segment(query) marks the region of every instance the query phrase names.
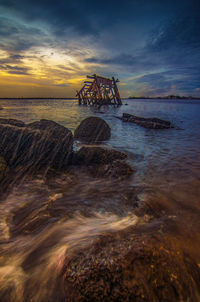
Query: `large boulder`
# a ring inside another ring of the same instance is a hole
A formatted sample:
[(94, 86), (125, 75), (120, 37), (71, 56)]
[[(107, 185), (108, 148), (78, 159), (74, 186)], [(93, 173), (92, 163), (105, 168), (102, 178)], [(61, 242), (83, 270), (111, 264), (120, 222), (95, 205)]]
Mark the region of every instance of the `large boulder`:
[(171, 122), (163, 120), (156, 118), (146, 118), (140, 117), (126, 113), (123, 113), (123, 115), (121, 119), (125, 122), (129, 122), (134, 123), (145, 128), (152, 129), (165, 129), (174, 128), (174, 127), (171, 123)]
[(74, 153), (73, 160), (73, 164), (83, 166), (87, 166), (87, 171), (94, 177), (120, 178), (121, 179), (126, 178), (132, 175), (134, 171), (124, 160), (128, 157), (125, 153), (110, 149), (105, 149), (101, 147), (82, 147), (78, 152)]
[(80, 123), (80, 124), (76, 129), (74, 133), (74, 138), (82, 140), (88, 142), (95, 142), (107, 140), (110, 138), (111, 134), (111, 130), (108, 124), (102, 119), (98, 117), (88, 117)]
[(38, 122), (32, 123), (25, 126), (13, 125), (8, 119), (8, 123), (0, 123), (0, 153), (6, 160), (10, 167), (23, 167), (29, 170), (33, 168), (38, 169), (45, 167), (60, 168), (67, 166), (71, 158), (73, 143), (73, 136), (70, 130), (54, 122), (46, 120), (42, 120)]

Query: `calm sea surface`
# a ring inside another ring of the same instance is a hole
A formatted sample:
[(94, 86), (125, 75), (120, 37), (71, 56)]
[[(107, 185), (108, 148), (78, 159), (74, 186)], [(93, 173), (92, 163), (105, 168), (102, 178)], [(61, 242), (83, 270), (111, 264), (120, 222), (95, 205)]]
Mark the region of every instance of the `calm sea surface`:
[[(77, 100), (57, 100), (0, 100), (0, 104), (5, 109), (0, 111), (0, 117), (5, 118), (12, 118), (19, 119), (25, 122), (30, 122), (42, 119), (46, 119), (53, 120), (61, 124), (74, 131), (80, 121), (89, 116), (97, 116), (101, 117), (107, 121), (111, 128), (112, 134), (110, 141), (106, 142), (106, 145), (128, 153), (130, 162), (136, 170), (135, 181), (160, 183), (167, 182), (179, 182), (200, 181), (200, 101), (193, 100), (189, 101), (163, 100), (123, 100), (124, 105), (119, 108), (108, 107), (110, 108), (103, 107), (100, 109), (90, 107), (78, 106)], [(170, 121), (181, 130), (174, 129), (164, 130), (152, 130), (144, 129), (134, 124), (123, 123), (114, 116), (120, 116), (125, 112), (145, 117), (156, 117)]]
[[(135, 170), (133, 177), (129, 180), (119, 183), (112, 181), (100, 179), (94, 179), (79, 172), (74, 176), (68, 172), (54, 176), (49, 180), (39, 176), (33, 179), (27, 180), (12, 189), (0, 204), (0, 301), (7, 302), (42, 302), (46, 301), (53, 302), (67, 301), (60, 286), (64, 283), (60, 279), (67, 263), (78, 252), (92, 246), (102, 235), (111, 234), (122, 236), (122, 231), (132, 239), (132, 247), (134, 251), (134, 231), (140, 238), (151, 241), (152, 237), (165, 246), (164, 238), (172, 242), (172, 246), (187, 254), (196, 265), (196, 270), (200, 265), (200, 255), (199, 251), (200, 239), (200, 101), (150, 100), (125, 100), (120, 108), (106, 107), (98, 108), (79, 106), (76, 100), (57, 100), (0, 100), (0, 104), (4, 109), (0, 111), (0, 118), (13, 118), (28, 122), (44, 119), (54, 120), (73, 131), (83, 119), (89, 116), (99, 116), (106, 120), (111, 128), (111, 139), (101, 145), (126, 152), (128, 156), (128, 160)], [(124, 123), (115, 117), (127, 113), (145, 117), (155, 117), (171, 121), (176, 128), (167, 130), (149, 130), (130, 123)], [(119, 254), (120, 250), (125, 251), (127, 247), (119, 244), (115, 252)], [(171, 273), (178, 272), (178, 263), (174, 263)], [(192, 288), (189, 301), (195, 301), (195, 293)], [(73, 148), (78, 149), (81, 145), (77, 141)], [(105, 261), (110, 259), (108, 254), (106, 258), (100, 260)], [(193, 282), (193, 277), (189, 275), (189, 279)], [(108, 253), (112, 253), (112, 249), (108, 249)], [(166, 296), (166, 301), (172, 301)], [(189, 284), (187, 279), (184, 284)], [(134, 200), (138, 202), (137, 207)]]

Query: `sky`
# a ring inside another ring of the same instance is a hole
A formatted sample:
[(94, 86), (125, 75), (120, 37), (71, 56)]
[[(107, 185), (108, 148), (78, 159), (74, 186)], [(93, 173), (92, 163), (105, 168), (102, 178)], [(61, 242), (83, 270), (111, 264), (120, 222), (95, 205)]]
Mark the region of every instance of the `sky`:
[(125, 0), (121, 1), (113, 0), (13, 0), (0, 0), (0, 97), (74, 97), (77, 91), (81, 88), (87, 74), (96, 74), (107, 77), (114, 76), (120, 80), (119, 89), (122, 97), (135, 96), (160, 96), (175, 94), (200, 97), (200, 0)]

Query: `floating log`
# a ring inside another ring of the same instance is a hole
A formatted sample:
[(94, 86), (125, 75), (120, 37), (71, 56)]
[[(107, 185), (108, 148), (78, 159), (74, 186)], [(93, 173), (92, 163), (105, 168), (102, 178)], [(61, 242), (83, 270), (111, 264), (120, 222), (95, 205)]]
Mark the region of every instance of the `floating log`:
[(120, 81), (119, 80), (112, 77), (112, 79), (106, 78), (95, 74), (93, 75), (87, 75), (87, 79), (91, 79), (94, 81), (85, 81), (83, 86), (79, 92), (78, 90), (76, 95), (78, 98), (80, 106), (81, 105), (99, 105), (97, 106), (106, 105), (122, 105), (122, 103), (118, 88), (116, 83)]

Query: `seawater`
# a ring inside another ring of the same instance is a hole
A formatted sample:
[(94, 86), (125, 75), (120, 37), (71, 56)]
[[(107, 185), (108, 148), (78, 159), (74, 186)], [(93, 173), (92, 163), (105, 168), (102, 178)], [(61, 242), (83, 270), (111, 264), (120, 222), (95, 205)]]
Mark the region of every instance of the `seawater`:
[[(27, 123), (42, 119), (53, 120), (74, 131), (80, 121), (89, 116), (96, 116), (101, 117), (111, 126), (111, 139), (100, 145), (127, 153), (129, 162), (135, 170), (133, 177), (127, 182), (119, 183), (115, 181), (92, 179), (84, 175), (80, 180), (72, 175), (65, 173), (56, 176), (48, 182), (41, 175), (15, 186), (0, 203), (0, 300), (7, 302), (21, 302), (64, 301), (63, 296), (59, 294), (58, 286), (60, 275), (66, 260), (73, 255), (74, 250), (81, 249), (94, 242), (103, 234), (115, 233), (125, 230), (130, 233), (130, 227), (146, 224), (151, 230), (153, 222), (160, 227), (153, 227), (153, 232), (157, 231), (165, 233), (170, 221), (177, 226), (172, 230), (173, 236), (181, 238), (181, 243), (196, 263), (200, 263), (199, 247), (200, 215), (200, 100), (123, 100), (122, 107), (95, 107), (79, 106), (77, 100), (50, 99), (32, 100), (28, 99), (18, 100), (9, 100), (0, 100), (0, 104), (4, 109), (0, 111), (0, 118), (12, 118), (21, 120)], [(171, 121), (176, 128), (167, 130), (149, 130), (130, 123), (124, 123), (118, 119), (124, 112), (145, 117), (156, 117)], [(134, 211), (134, 205), (126, 201), (128, 197), (133, 191), (137, 193), (137, 199), (148, 204), (154, 212), (150, 214), (138, 215)], [(73, 148), (77, 149), (81, 147), (81, 142), (76, 142)]]
[[(111, 128), (111, 139), (103, 145), (126, 152), (129, 156), (129, 160), (136, 170), (136, 177), (135, 181), (153, 182), (157, 183), (162, 178), (162, 182), (180, 182), (199, 181), (200, 155), (200, 100), (141, 100), (123, 100), (123, 106), (117, 108), (104, 106), (99, 109), (92, 107), (79, 106), (77, 100), (68, 100), (56, 99), (42, 100), (38, 99), (34, 100), (26, 99), (21, 100), (0, 100), (0, 105), (5, 109), (0, 111), (0, 117), (5, 118), (12, 118), (19, 119), (25, 122), (31, 122), (42, 119), (46, 119), (53, 120), (74, 131), (80, 121), (89, 116), (98, 116), (106, 120)], [(175, 125), (176, 129), (162, 130), (148, 130), (134, 124), (124, 123), (117, 119), (116, 116), (120, 116), (125, 112), (145, 117), (156, 117), (170, 121)]]

